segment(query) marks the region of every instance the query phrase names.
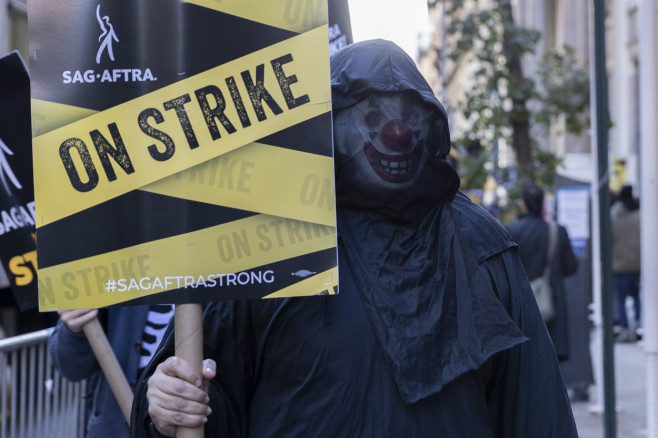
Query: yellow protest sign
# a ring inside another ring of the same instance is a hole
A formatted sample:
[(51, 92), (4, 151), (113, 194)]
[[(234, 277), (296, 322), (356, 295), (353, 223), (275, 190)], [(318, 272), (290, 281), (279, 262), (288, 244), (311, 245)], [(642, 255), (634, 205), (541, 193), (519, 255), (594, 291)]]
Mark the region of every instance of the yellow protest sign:
[(45, 310), (98, 307), (121, 303), (200, 302), (211, 300), (332, 293), (337, 282), (336, 246), (326, 1), (249, 0), (147, 1), (142, 5), (150, 14), (136, 14), (136, 5), (115, 1), (96, 5), (76, 0), (59, 7), (39, 0), (30, 4), (33, 48), (39, 55), (31, 61), (34, 169), (40, 309)]

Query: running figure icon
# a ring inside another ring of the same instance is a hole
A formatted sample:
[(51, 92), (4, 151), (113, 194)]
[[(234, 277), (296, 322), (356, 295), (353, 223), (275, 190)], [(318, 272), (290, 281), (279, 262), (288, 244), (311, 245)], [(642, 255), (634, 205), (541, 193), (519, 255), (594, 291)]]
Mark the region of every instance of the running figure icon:
[(5, 189), (6, 193), (12, 193), (6, 178), (7, 176), (11, 182), (18, 189), (23, 189), (20, 183), (13, 172), (5, 155), (6, 154), (10, 156), (14, 154), (5, 143), (0, 138), (0, 180)]
[(119, 42), (119, 40), (110, 21), (110, 17), (106, 15), (101, 18), (100, 11), (100, 3), (96, 10), (96, 16), (102, 32), (98, 40), (101, 44), (96, 55), (96, 61), (99, 65), (104, 50), (107, 49), (107, 52), (111, 60), (114, 61), (113, 49), (112, 44), (113, 44), (112, 40)]

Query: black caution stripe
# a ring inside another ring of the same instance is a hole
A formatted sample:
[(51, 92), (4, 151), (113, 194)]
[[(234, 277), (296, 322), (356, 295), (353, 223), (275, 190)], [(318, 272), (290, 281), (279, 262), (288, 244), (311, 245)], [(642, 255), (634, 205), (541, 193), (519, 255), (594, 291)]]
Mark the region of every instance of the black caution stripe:
[(333, 156), (333, 150), (332, 139), (327, 127), (331, 126), (331, 113), (328, 112), (263, 138), (259, 142), (274, 146), (331, 157)]
[(38, 261), (40, 269), (132, 246), (143, 243), (238, 220), (256, 214), (251, 212), (197, 202), (141, 191), (134, 191), (127, 194), (40, 228), (38, 232)]

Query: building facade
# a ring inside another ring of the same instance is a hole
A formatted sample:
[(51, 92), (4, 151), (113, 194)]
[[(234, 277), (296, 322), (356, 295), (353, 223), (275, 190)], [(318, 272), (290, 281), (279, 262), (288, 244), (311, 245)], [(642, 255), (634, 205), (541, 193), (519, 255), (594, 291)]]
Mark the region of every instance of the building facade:
[[(609, 139), (610, 187), (614, 191), (626, 183), (634, 185), (640, 193), (640, 96), (656, 96), (656, 90), (641, 90), (639, 75), (641, 57), (638, 34), (641, 0), (606, 0), (606, 61), (610, 123)], [(577, 64), (593, 78), (592, 39), (593, 1), (549, 0), (511, 0), (517, 25), (537, 29), (541, 35), (535, 55), (525, 57), (523, 61), (524, 74), (532, 77), (535, 72), (539, 58), (547, 50), (560, 48), (566, 45), (574, 49)], [(450, 19), (440, 5), (431, 11), (436, 30), (431, 45), (420, 53), (419, 65), (431, 84), (448, 108), (455, 106), (457, 100), (469, 86), (469, 76), (477, 67), (468, 58), (452, 61), (445, 56), (443, 48), (450, 44), (452, 37), (445, 32)], [(579, 180), (592, 179), (595, 165), (592, 153), (592, 129), (577, 136), (565, 132), (564, 127), (559, 122), (554, 124), (549, 136), (535, 136), (540, 148), (551, 151), (563, 159), (563, 165), (558, 172), (567, 177)], [(485, 8), (493, 6), (499, 0), (471, 0), (463, 2), (470, 8)], [(465, 122), (452, 114), (451, 127), (457, 136)], [(503, 165), (514, 158), (504, 144), (499, 157)], [(650, 13), (656, 13), (656, 2), (653, 2), (653, 9)], [(653, 35), (654, 42), (658, 39), (658, 35)]]

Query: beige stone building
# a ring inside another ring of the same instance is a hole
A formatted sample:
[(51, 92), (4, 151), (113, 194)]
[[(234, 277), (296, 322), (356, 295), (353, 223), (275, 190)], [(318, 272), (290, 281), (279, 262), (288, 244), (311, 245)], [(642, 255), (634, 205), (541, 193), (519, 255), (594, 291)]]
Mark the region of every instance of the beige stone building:
[[(542, 36), (537, 46), (536, 56), (526, 56), (522, 66), (524, 75), (532, 77), (539, 58), (546, 50), (567, 45), (574, 49), (576, 59), (580, 67), (586, 71), (589, 67), (589, 18), (588, 1), (552, 0), (513, 0), (513, 8), (517, 24), (538, 30)], [(432, 44), (439, 51), (428, 48), (421, 53), (419, 64), (442, 100), (450, 108), (455, 106), (460, 97), (469, 86), (470, 75), (477, 67), (473, 61), (465, 57), (456, 62), (452, 62), (443, 55), (441, 48), (450, 43), (451, 35), (446, 34), (445, 30), (449, 19), (440, 7), (432, 11), (434, 21), (437, 25)], [(564, 158), (565, 167), (559, 170), (563, 173), (584, 176), (583, 172), (591, 172), (591, 140), (588, 132), (579, 136), (560, 134), (563, 130), (559, 123), (551, 131), (551, 135), (535, 135), (540, 148), (547, 149)], [(511, 149), (503, 143), (499, 145), (499, 165), (504, 166), (513, 163), (514, 159)], [(453, 114), (451, 118), (453, 132), (457, 137), (465, 122)], [(474, 0), (469, 3), (472, 8), (491, 6), (495, 0)]]
[[(614, 190), (624, 183), (634, 184), (639, 190), (640, 176), (640, 126), (639, 119), (640, 97), (645, 91), (641, 90), (639, 79), (639, 69), (641, 58), (638, 39), (640, 0), (606, 0), (606, 63), (608, 82), (608, 98), (611, 122), (611, 129), (609, 133), (609, 158), (611, 169), (611, 186)], [(537, 46), (537, 55), (525, 57), (523, 64), (524, 74), (532, 76), (538, 59), (545, 50), (567, 45), (573, 48), (579, 66), (592, 74), (591, 58), (593, 1), (551, 0), (512, 0), (516, 20), (518, 24), (538, 30), (543, 35)], [(437, 94), (448, 107), (453, 107), (469, 85), (469, 74), (477, 67), (468, 59), (461, 59), (455, 63), (443, 57), (440, 49), (450, 42), (451, 36), (445, 33), (448, 19), (440, 7), (431, 11), (436, 28), (430, 47), (422, 48), (418, 62)], [(562, 134), (563, 130), (558, 122), (549, 136), (536, 136), (540, 147), (551, 151), (564, 158), (560, 173), (576, 179), (590, 179), (593, 175), (592, 139), (591, 130), (581, 135)], [(514, 158), (503, 143), (499, 159), (503, 165)], [(453, 113), (451, 120), (453, 132), (458, 135), (464, 121), (459, 119)], [(484, 7), (494, 4), (496, 0), (471, 0), (471, 7)], [(649, 90), (647, 95), (656, 97), (656, 90)], [(655, 15), (656, 4), (653, 0), (653, 7)]]
[(0, 0), (0, 57), (13, 50), (18, 50), (26, 62), (28, 61), (28, 54), (29, 46), (27, 20), (27, 0)]

